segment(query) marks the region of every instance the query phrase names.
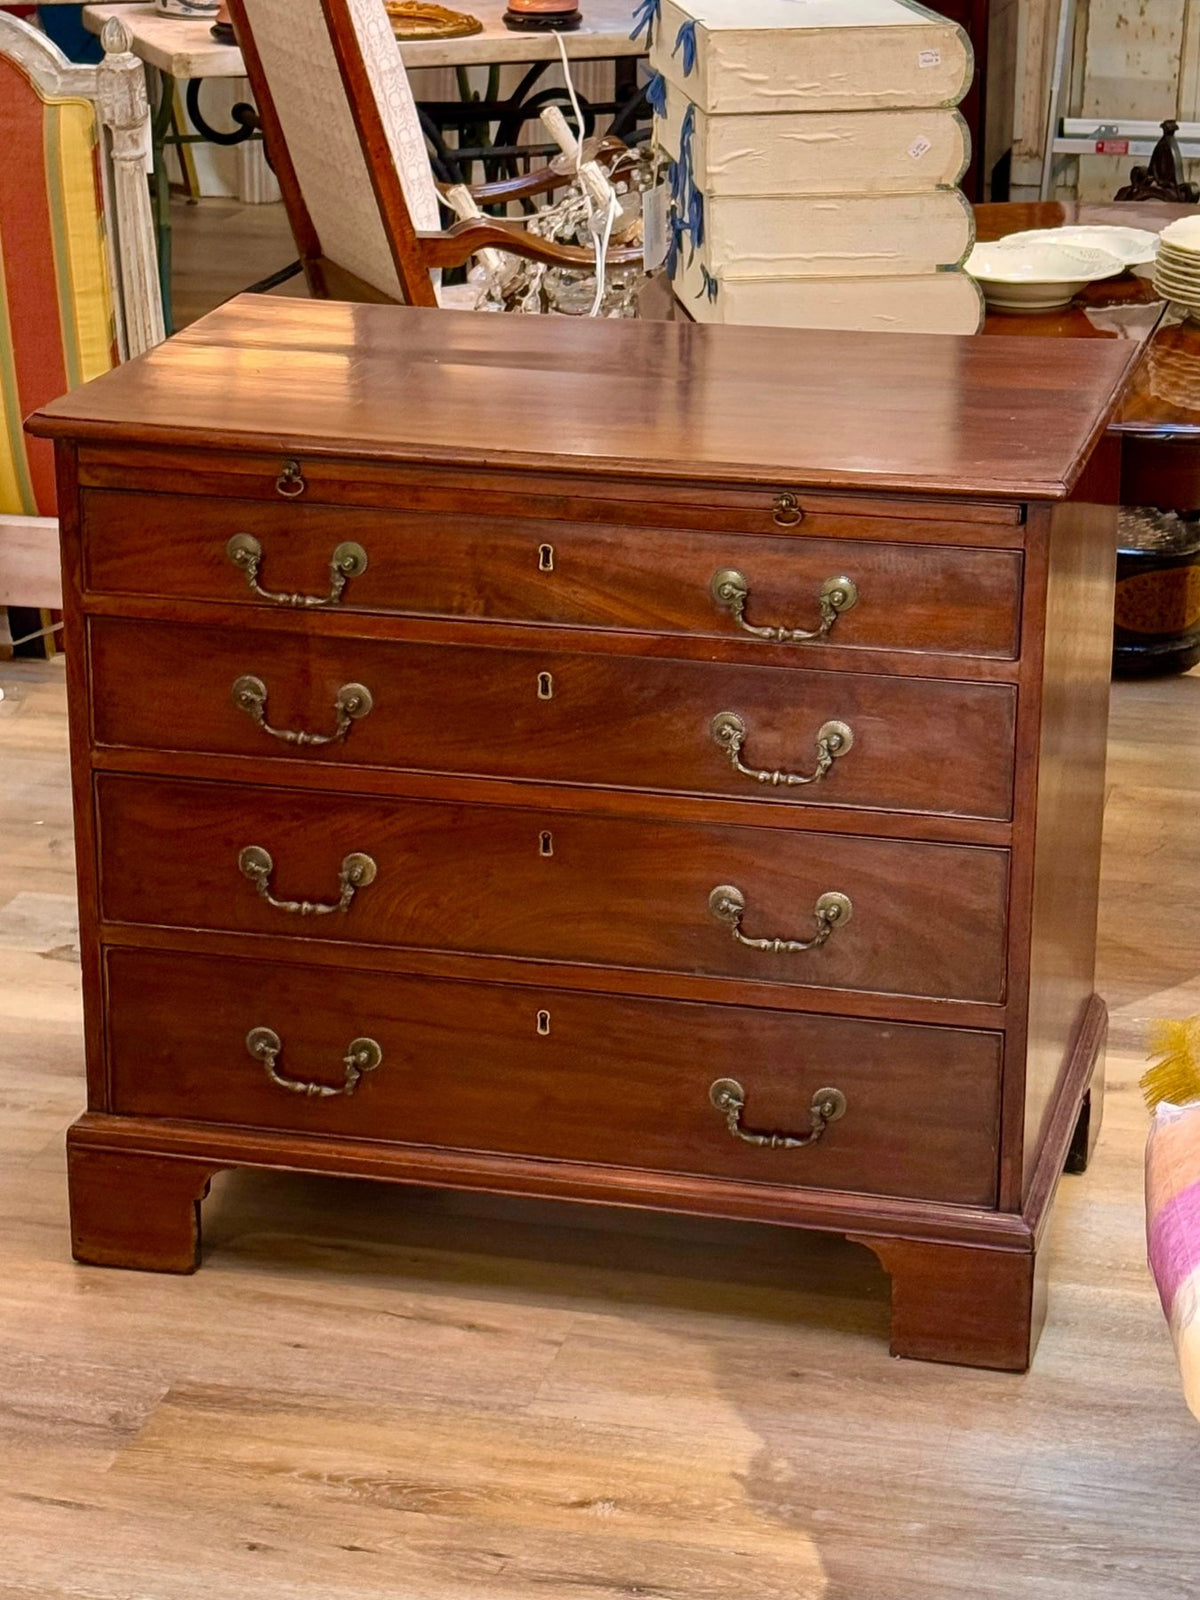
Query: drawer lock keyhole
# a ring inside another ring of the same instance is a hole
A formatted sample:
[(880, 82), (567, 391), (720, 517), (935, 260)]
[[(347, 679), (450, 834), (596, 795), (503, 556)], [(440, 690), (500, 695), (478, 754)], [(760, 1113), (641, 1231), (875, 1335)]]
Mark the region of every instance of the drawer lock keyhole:
[(549, 1010), (538, 1010), (536, 1018), (536, 1031), (539, 1036), (549, 1036), (551, 1029), (551, 1018)]
[(552, 832), (545, 830), (540, 833), (539, 840), (539, 852), (542, 857), (552, 857), (554, 853), (553, 837)]
[(548, 701), (554, 697), (554, 682), (553, 675), (548, 672), (540, 672), (537, 676), (537, 695), (540, 700)]
[(555, 567), (555, 554), (553, 544), (543, 543), (538, 547), (538, 570), (544, 572), (553, 572)]

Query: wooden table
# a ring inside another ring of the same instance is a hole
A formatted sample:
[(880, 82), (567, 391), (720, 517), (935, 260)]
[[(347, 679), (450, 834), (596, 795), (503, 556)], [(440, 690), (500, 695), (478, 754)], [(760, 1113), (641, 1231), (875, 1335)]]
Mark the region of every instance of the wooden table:
[[(1200, 509), (1200, 327), (1160, 300), (1148, 278), (1128, 275), (1092, 286), (1062, 313), (1027, 315), (992, 313), (984, 333), (1067, 339), (1139, 340), (1145, 349), (1109, 430), (1120, 439), (1122, 505), (1184, 513)], [(1188, 670), (1200, 657), (1200, 556), (1195, 539), (1176, 529), (1182, 540), (1165, 549), (1153, 547), (1131, 521), (1119, 550), (1114, 637), (1114, 671), (1119, 675)], [(1035, 203), (984, 205), (976, 208), (978, 237), (992, 240), (1023, 229), (1075, 224), (1141, 226), (1155, 232), (1195, 208), (1152, 203), (1093, 205)]]
[[(1129, 276), (1093, 285), (1063, 312), (1023, 315), (991, 312), (984, 333), (1072, 339), (1138, 339), (1147, 349), (1110, 428), (1122, 442), (1122, 504), (1200, 509), (1200, 326), (1164, 305), (1147, 278)], [(1026, 229), (1083, 224), (1133, 226), (1156, 232), (1173, 220), (1195, 213), (1196, 208), (1155, 203), (1108, 205), (1038, 202), (1017, 204), (984, 204), (975, 208), (978, 239), (993, 240)]]
[[(110, 3), (85, 6), (84, 22), (89, 31), (98, 34), (109, 16), (119, 15), (131, 32), (134, 52), (149, 65), (175, 80), (245, 77), (240, 49), (213, 41), (210, 22), (163, 18), (150, 3)], [(461, 8), (484, 23), (482, 33), (462, 38), (405, 42), (400, 49), (408, 69), (559, 61), (555, 34), (511, 31), (501, 22), (508, 0), (462, 0)], [(634, 0), (587, 0), (584, 23), (579, 29), (562, 35), (570, 59), (585, 60), (637, 57), (645, 53), (644, 39), (632, 40)]]

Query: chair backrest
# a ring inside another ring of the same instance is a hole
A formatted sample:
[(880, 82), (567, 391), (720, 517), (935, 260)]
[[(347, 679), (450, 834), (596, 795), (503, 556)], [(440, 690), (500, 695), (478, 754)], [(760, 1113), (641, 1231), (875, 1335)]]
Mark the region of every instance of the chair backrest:
[(417, 235), (440, 228), (439, 202), (414, 98), (383, 0), (230, 0), (230, 10), (299, 252), (313, 293), (333, 298), (400, 300), (429, 306), (437, 303), (435, 281), (422, 256)]
[[(0, 12), (0, 338), (0, 514), (53, 516), (56, 509), (52, 453), (48, 442), (28, 439), (21, 427), (25, 415), (162, 338), (162, 312), (154, 260), (154, 235), (143, 158), (148, 149), (149, 122), (142, 66), (128, 51), (128, 34), (120, 23), (106, 33), (107, 59), (99, 66), (74, 65), (42, 34), (17, 17)], [(134, 181), (113, 163), (119, 151), (125, 169), (136, 167)], [(131, 267), (128, 285), (120, 268), (127, 259)]]

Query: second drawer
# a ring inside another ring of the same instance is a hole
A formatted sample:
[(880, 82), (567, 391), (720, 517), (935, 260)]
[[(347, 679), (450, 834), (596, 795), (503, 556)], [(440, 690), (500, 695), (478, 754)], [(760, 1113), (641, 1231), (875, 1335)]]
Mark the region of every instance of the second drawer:
[[(574, 653), (558, 650), (514, 651), (112, 621), (91, 623), (95, 732), (99, 744), (252, 756), (275, 760), (298, 754), (324, 763), (870, 808), (1006, 820), (1012, 805), (1015, 689), (1004, 685)], [(350, 685), (366, 688), (371, 709), (352, 718), (338, 714)], [(166, 661), (171, 663), (172, 693), (154, 688)], [(296, 744), (297, 732), (330, 742)]]
[(527, 809), (383, 800), (102, 774), (97, 780), (102, 914), (107, 921), (313, 938), (685, 973), (901, 995), (997, 1002), (1003, 998), (1009, 854), (1000, 849), (824, 835), (796, 830), (629, 820)]

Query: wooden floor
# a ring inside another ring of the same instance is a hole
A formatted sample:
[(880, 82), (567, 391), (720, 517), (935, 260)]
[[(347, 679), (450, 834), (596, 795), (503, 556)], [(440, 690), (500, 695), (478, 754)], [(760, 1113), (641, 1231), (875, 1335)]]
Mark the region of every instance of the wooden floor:
[(0, 664), (0, 1446), (0, 1596), (157, 1600), (569, 1600), (643, 1596), (673, 1600), (1192, 1600), (1200, 1591), (1200, 1434), (1181, 1404), (1169, 1345), (1143, 1262), (1140, 1162), (1146, 1121), (1135, 1088), (1146, 1018), (1200, 1009), (1200, 676), (1116, 688), (1104, 882), (1102, 984), (1114, 1007), (1109, 1114), (1092, 1171), (1063, 1181), (1054, 1229), (1050, 1318), (1034, 1368), (1023, 1378), (896, 1362), (886, 1355), (886, 1282), (865, 1250), (802, 1234), (391, 1190), (344, 1181), (262, 1176), (227, 1177), (206, 1205), (207, 1264), (193, 1280), (78, 1268), (68, 1259), (62, 1133), (83, 1098), (61, 664)]
[[(245, 1175), (220, 1179), (205, 1209), (206, 1264), (194, 1280), (75, 1268), (68, 1254), (62, 1134), (83, 1098), (62, 664), (0, 664), (0, 1531), (0, 1600), (611, 1600), (1193, 1600), (1200, 1592), (1200, 1432), (1182, 1406), (1167, 1336), (1144, 1265), (1140, 1176), (1145, 1117), (1136, 1091), (1146, 1019), (1200, 1010), (1200, 676), (1116, 688), (1106, 841), (1101, 987), (1114, 1008), (1107, 1121), (1092, 1171), (1063, 1183), (1052, 1234), (1051, 1314), (1033, 1370), (1024, 1378), (894, 1362), (886, 1355), (887, 1285), (872, 1256), (843, 1242), (778, 1231), (391, 1190), (346, 1181)], [(175, 231), (182, 321), (290, 258), (279, 210), (191, 209)], [(215, 218), (223, 248), (204, 244)]]

